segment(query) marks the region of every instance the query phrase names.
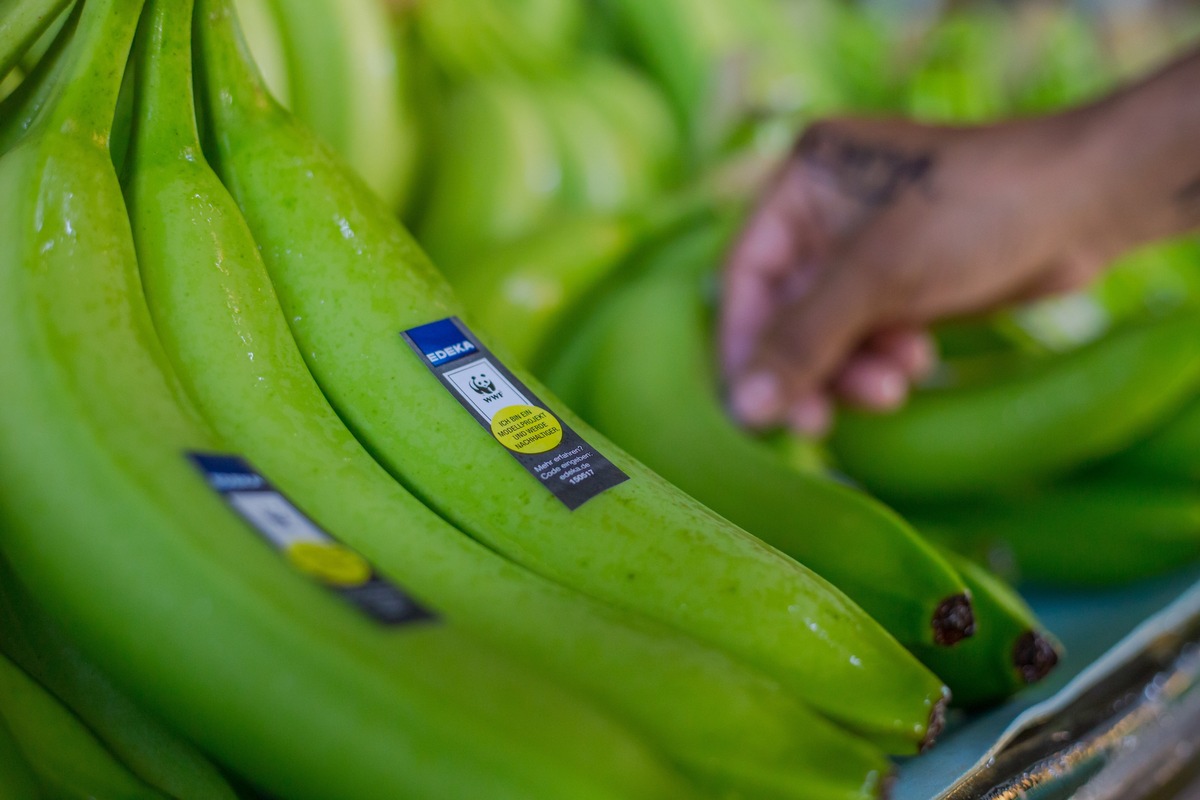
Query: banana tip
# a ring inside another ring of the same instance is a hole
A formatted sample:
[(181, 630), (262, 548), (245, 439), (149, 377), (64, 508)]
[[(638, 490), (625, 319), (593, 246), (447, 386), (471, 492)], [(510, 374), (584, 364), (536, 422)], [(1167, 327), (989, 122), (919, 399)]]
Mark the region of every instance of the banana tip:
[(888, 800), (892, 797), (894, 786), (897, 780), (897, 773), (893, 770), (884, 775), (880, 782), (878, 796), (879, 800)]
[(931, 619), (935, 644), (942, 646), (951, 646), (973, 635), (975, 631), (975, 620), (969, 596), (963, 594), (957, 594), (944, 599), (936, 608)]
[(934, 705), (927, 724), (925, 736), (919, 746), (919, 752), (925, 752), (933, 745), (945, 727), (946, 717), (946, 710), (951, 698), (949, 690), (945, 688), (941, 697)]
[(1031, 684), (1043, 679), (1059, 662), (1059, 652), (1051, 640), (1033, 630), (1028, 630), (1018, 637), (1013, 650), (1013, 662), (1025, 683)]

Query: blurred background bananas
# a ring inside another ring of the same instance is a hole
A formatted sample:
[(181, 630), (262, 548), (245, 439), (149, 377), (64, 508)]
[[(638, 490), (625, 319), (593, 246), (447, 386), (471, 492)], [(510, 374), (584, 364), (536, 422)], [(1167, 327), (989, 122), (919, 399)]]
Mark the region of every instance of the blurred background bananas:
[[(1045, 2), (890, 16), (885, 4), (809, 0), (8, 0), (0, 3), (0, 556), (0, 800), (43, 798), (473, 798), (865, 800), (886, 795), (893, 761), (935, 744), (950, 702), (971, 710), (1001, 702), (1054, 669), (1062, 648), (1013, 587), (1022, 581), (1093, 587), (1144, 579), (1200, 558), (1200, 241), (1182, 239), (1137, 252), (1084, 292), (939, 329), (945, 361), (902, 412), (882, 418), (844, 414), (828, 443), (745, 433), (726, 418), (713, 364), (714, 277), (746, 201), (807, 120), (836, 111), (900, 112), (935, 122), (976, 122), (1058, 108), (1097, 95), (1200, 30), (1200, 18), (1087, 15)], [(537, 405), (622, 476), (577, 508), (564, 503), (467, 410), (400, 335), (447, 319)]]

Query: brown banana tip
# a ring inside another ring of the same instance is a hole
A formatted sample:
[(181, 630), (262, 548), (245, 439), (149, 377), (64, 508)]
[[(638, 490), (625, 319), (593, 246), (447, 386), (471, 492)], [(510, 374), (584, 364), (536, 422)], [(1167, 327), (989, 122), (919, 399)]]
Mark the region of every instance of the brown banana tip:
[(1013, 650), (1013, 662), (1025, 683), (1032, 684), (1042, 679), (1058, 664), (1059, 658), (1058, 650), (1052, 641), (1033, 630), (1027, 630), (1015, 642)]
[(922, 753), (932, 747), (944, 728), (946, 721), (946, 711), (951, 698), (950, 689), (944, 689), (941, 697), (934, 705), (929, 718), (924, 739), (920, 743), (918, 751)]
[(935, 645), (943, 646), (952, 646), (974, 634), (976, 625), (973, 611), (969, 597), (963, 593), (946, 598), (938, 605), (933, 614), (932, 625)]

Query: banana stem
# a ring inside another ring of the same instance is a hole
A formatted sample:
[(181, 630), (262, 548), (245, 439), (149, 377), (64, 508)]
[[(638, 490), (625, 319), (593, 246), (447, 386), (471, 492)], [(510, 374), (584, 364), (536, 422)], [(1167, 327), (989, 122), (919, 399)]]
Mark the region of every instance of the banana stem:
[(71, 55), (60, 80), (55, 82), (56, 92), (43, 112), (44, 122), (50, 129), (73, 135), (88, 136), (107, 148), (121, 82), (127, 62), (129, 49), (144, 0), (86, 0), (74, 38)]
[(268, 116), (282, 111), (271, 95), (251, 55), (236, 18), (236, 13), (230, 0), (196, 0), (194, 30), (198, 40), (204, 66), (200, 80), (201, 90), (207, 101), (206, 107), (217, 123), (211, 126), (219, 138), (223, 127), (220, 123), (221, 118), (252, 116)]
[(139, 27), (134, 46), (135, 85), (130, 163), (137, 164), (156, 157), (199, 160), (201, 153), (192, 88), (191, 27), (193, 0), (150, 0)]

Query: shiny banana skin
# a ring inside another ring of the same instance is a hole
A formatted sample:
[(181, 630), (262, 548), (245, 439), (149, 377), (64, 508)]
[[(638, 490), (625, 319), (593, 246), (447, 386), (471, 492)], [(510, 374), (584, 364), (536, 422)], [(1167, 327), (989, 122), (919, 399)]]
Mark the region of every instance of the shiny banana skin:
[(107, 133), (141, 4), (139, 0), (86, 0), (66, 81), (30, 135), (0, 161), (0, 360), (5, 368), (5, 401), (0, 413), (0, 550), (39, 603), (118, 686), (135, 689), (147, 710), (272, 795), (300, 800), (471, 797), (675, 798), (690, 794), (646, 749), (606, 717), (442, 623), (384, 629), (289, 566), (211, 491), (185, 454), (224, 450), (188, 404), (157, 342), (141, 292), (129, 222), (107, 146)]
[(235, 204), (201, 155), (187, 88), (192, 83), (186, 38), (175, 28), (163, 28), (161, 38), (149, 39), (135, 61), (139, 89), (126, 193), (143, 282), (156, 329), (186, 389), (213, 427), (321, 525), (454, 624), (588, 695), (662, 747), (681, 768), (729, 792), (750, 792), (752, 796), (805, 797), (816, 788), (827, 797), (873, 797), (890, 765), (875, 749), (824, 721), (759, 674), (671, 631), (578, 595), (518, 567), (451, 526), (396, 483), (356, 441), (321, 394), (293, 340), (254, 241)]
[(143, 782), (175, 800), (236, 800), (237, 796), (210, 761), (193, 747), (147, 714), (126, 694), (119, 689), (70, 642), (53, 619), (34, 601), (13, 572), (0, 561), (0, 652), (52, 693), (92, 730), (98, 741)]
[[(759, 667), (827, 716), (897, 751), (912, 752), (925, 740), (944, 700), (942, 685), (850, 600), (817, 576), (718, 517), (628, 457), (562, 408), (550, 408), (631, 478), (571, 512), (549, 493), (461, 408), (401, 339), (400, 331), (461, 312), (447, 285), (396, 220), (269, 99), (241, 54), (226, 45), (221, 21), (209, 15), (200, 27), (208, 110), (214, 126), (214, 166), (235, 197), (260, 247), (273, 284), (306, 362), (339, 415), (371, 452), (407, 488), (459, 528), (535, 572), (631, 612), (659, 620)], [(514, 373), (539, 396), (545, 390), (517, 369)]]
[(167, 796), (144, 784), (113, 756), (79, 719), (42, 686), (5, 656), (0, 655), (0, 725), (7, 730), (44, 796), (58, 800), (167, 800)]
[(608, 331), (590, 359), (587, 420), (657, 472), (718, 513), (817, 572), (848, 595), (905, 646), (949, 647), (970, 636), (974, 627), (968, 593), (959, 575), (896, 514), (862, 493), (819, 474), (804, 474), (790, 468), (768, 447), (735, 426), (720, 403), (710, 340), (709, 310), (703, 296), (704, 286), (727, 241), (721, 230), (714, 228), (686, 235), (646, 258), (636, 272), (645, 275), (608, 300), (618, 307), (607, 315)]
[(0, 16), (0, 76), (7, 74), (21, 59), (25, 53), (68, 6), (72, 0), (16, 0), (7, 4)]

